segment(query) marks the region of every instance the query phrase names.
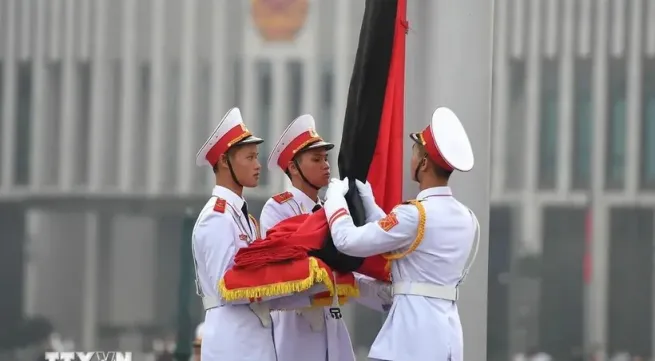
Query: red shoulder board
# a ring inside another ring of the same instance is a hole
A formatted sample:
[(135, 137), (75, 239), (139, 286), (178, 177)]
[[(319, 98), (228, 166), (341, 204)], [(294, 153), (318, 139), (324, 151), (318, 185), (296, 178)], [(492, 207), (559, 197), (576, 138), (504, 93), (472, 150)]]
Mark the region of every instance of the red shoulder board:
[(226, 200), (221, 198), (217, 198), (214, 208), (215, 213), (216, 212), (223, 213), (225, 212), (226, 204)]
[(293, 198), (293, 194), (290, 192), (286, 191), (273, 196), (272, 198), (279, 204), (280, 204), (284, 203)]

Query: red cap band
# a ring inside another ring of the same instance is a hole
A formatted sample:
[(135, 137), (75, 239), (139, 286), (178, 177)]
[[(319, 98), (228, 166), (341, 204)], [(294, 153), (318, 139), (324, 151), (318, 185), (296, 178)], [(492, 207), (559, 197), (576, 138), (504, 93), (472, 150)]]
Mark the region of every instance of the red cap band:
[(222, 155), (232, 146), (247, 137), (252, 135), (245, 127), (242, 123), (235, 126), (231, 129), (222, 137), (218, 141), (208, 152), (205, 158), (211, 165), (215, 165), (219, 160), (221, 155)]
[(314, 130), (309, 130), (302, 133), (291, 141), (284, 149), (279, 155), (277, 165), (282, 169), (286, 171), (289, 162), (292, 160), (296, 153), (297, 153), (307, 146), (311, 144), (323, 140)]
[(453, 171), (454, 169), (442, 156), (432, 134), (431, 126), (427, 126), (419, 135), (420, 140), (425, 148), (428, 155), (438, 166), (447, 171)]

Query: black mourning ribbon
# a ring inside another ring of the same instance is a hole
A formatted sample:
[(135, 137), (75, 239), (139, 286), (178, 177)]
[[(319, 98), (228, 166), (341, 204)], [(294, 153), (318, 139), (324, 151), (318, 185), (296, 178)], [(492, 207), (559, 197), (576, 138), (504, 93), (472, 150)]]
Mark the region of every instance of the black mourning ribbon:
[(242, 212), (245, 217), (246, 223), (247, 223), (250, 230), (252, 233), (252, 228), (251, 228), (249, 215), (247, 205), (245, 202), (241, 208)]

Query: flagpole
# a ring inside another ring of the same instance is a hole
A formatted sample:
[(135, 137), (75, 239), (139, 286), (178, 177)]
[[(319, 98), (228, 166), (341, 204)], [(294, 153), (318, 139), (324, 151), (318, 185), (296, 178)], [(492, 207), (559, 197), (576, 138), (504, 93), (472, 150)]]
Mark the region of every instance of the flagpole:
[(424, 98), (407, 97), (407, 110), (416, 112), (417, 116), (413, 116), (408, 112), (406, 119), (406, 128), (419, 129), (423, 127), (431, 112), (438, 106), (443, 105), (453, 109), (461, 120), (471, 141), (475, 155), (475, 167), (471, 172), (454, 175), (451, 182), (454, 194), (460, 201), (475, 212), (481, 227), (481, 238), (479, 252), (473, 267), (462, 288), (461, 298), (458, 302), (464, 337), (464, 359), (468, 361), (487, 361), (487, 292), (489, 244), (488, 240), (490, 187), (490, 136), (493, 18), (494, 1), (466, 1), (434, 0), (426, 3), (409, 2), (409, 6), (427, 6), (417, 18), (409, 18), (408, 54), (419, 54), (423, 71), (408, 77), (407, 88), (425, 92)]

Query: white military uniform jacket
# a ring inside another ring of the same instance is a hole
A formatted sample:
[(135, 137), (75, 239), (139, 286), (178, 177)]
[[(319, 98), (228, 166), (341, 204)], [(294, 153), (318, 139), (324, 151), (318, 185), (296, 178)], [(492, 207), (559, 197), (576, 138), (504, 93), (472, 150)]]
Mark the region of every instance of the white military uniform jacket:
[(362, 257), (389, 252), (411, 252), (393, 262), (392, 273), (395, 294), (390, 312), (369, 353), (370, 359), (400, 361), (463, 361), (463, 336), (457, 305), (454, 301), (399, 292), (396, 286), (417, 283), (455, 287), (460, 283), (476, 235), (477, 221), (472, 212), (453, 197), (449, 187), (436, 187), (421, 191), (417, 197), (426, 214), (422, 241), (416, 242), (419, 226), (419, 215), (418, 206), (411, 204), (398, 205), (386, 218), (356, 228), (349, 216), (343, 216), (333, 221), (331, 232), (336, 248), (346, 254)]
[[(352, 345), (347, 328), (343, 319), (334, 319), (330, 314), (328, 306), (300, 311), (273, 311), (272, 315), (276, 337), (275, 341), (280, 361), (355, 361)], [(269, 199), (263, 208), (260, 219), (261, 230), (263, 238), (267, 231), (282, 220), (298, 215), (311, 213), (317, 203), (297, 188), (291, 187), (290, 191)], [(383, 297), (377, 294), (381, 291), (380, 283), (370, 278), (355, 273), (360, 290), (360, 297), (355, 300), (369, 307), (383, 311)]]
[[(202, 361), (280, 361), (286, 359), (278, 359), (275, 350), (273, 328), (263, 326), (258, 316), (253, 312), (248, 304), (227, 303), (219, 297), (217, 284), (224, 274), (234, 264), (234, 257), (238, 249), (249, 245), (258, 236), (255, 222), (244, 215), (241, 209), (245, 202), (242, 198), (227, 188), (217, 186), (213, 188), (212, 196), (203, 208), (195, 224), (192, 238), (193, 250), (199, 294), (203, 297), (203, 304), (208, 299), (217, 300), (218, 306), (207, 310), (205, 316), (201, 357)], [(271, 309), (280, 308), (301, 308), (310, 306), (310, 299), (306, 293), (266, 301)], [(225, 200), (223, 211), (216, 211), (218, 198)]]

